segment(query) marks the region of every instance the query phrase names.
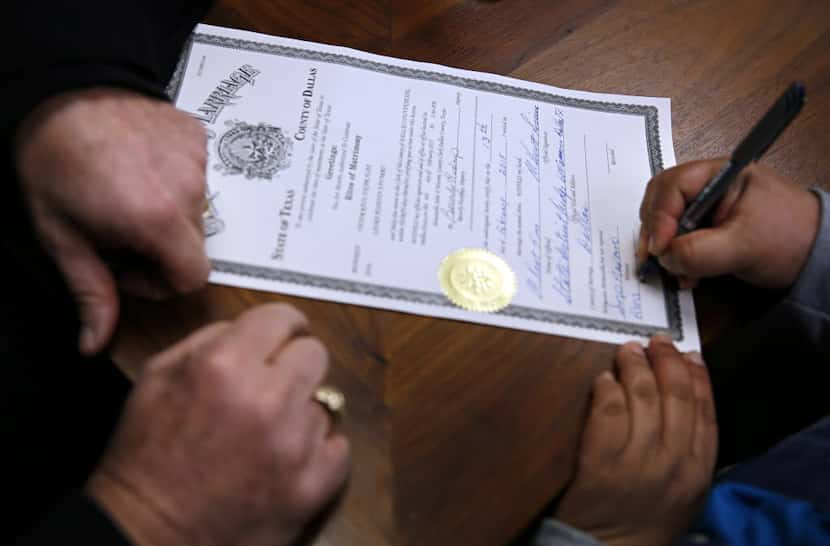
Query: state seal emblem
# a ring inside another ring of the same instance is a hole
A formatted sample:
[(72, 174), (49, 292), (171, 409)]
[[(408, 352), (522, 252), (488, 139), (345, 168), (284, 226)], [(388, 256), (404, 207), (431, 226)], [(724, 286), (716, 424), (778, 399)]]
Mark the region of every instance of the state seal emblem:
[(282, 129), (263, 123), (254, 125), (238, 121), (227, 121), (228, 130), (219, 138), (217, 146), (218, 157), (221, 163), (216, 165), (216, 170), (222, 170), (226, 174), (244, 174), (247, 179), (265, 179), (270, 180), (281, 170), (287, 169), (290, 163), (292, 141), (283, 134)]

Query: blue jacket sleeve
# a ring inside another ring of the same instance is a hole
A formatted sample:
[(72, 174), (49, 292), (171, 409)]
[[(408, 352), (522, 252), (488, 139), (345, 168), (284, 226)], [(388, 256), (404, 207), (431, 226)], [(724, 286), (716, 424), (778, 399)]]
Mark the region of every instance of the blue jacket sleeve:
[(707, 500), (704, 512), (696, 526), (696, 532), (711, 539), (712, 544), (728, 544), (732, 546), (809, 546), (830, 544), (830, 475), (827, 471), (827, 464), (830, 459), (830, 418), (825, 418), (810, 427), (790, 436), (762, 455), (737, 465), (722, 473)]

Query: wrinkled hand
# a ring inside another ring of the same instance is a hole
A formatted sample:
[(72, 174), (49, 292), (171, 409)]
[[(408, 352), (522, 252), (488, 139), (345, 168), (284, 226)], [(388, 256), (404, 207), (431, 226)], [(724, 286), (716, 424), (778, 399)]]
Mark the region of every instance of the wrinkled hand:
[(646, 351), (636, 343), (627, 344), (619, 350), (616, 360), (618, 380), (609, 372), (603, 372), (594, 382), (593, 400), (587, 424), (583, 433), (576, 476), (557, 509), (554, 517), (591, 535), (609, 546), (667, 546), (690, 526), (711, 478), (717, 452), (717, 433), (712, 395), (705, 367), (693, 362), (699, 355), (681, 355), (667, 337), (655, 336)]
[(314, 338), (301, 337), (307, 326), (305, 317), (290, 306), (270, 304), (245, 312), (235, 322), (209, 325), (149, 361), (130, 398), (111, 444), (88, 484), (88, 492), (102, 505), (137, 544), (144, 546), (192, 544), (202, 546), (247, 545), (289, 545), (313, 516), (339, 491), (347, 475), (348, 443), (344, 437), (331, 429), (330, 418), (311, 397), (326, 373), (328, 358), (324, 346)]
[[(198, 122), (166, 103), (123, 90), (97, 89), (63, 94), (46, 102), (25, 120), (17, 136), (17, 166), (39, 238), (61, 271), (80, 308), (82, 327), (79, 342), (81, 351), (88, 354), (100, 351), (109, 341), (117, 321), (119, 305), (117, 285), (130, 294), (155, 299), (198, 288), (206, 281), (209, 270), (202, 233), (202, 214), (204, 206), (206, 147), (205, 132)], [(115, 278), (110, 265), (120, 268)]]
[(712, 227), (700, 229), (674, 239), (679, 219), (687, 205), (722, 167), (723, 160), (692, 162), (666, 170), (650, 181), (640, 211), (641, 227), (638, 256), (641, 261), (650, 254), (658, 257), (662, 267), (680, 278), (681, 288), (693, 287), (701, 277), (731, 274), (754, 285), (783, 288), (794, 283), (809, 254), (817, 233), (819, 221), (819, 202), (815, 195), (792, 184), (767, 167), (757, 163), (745, 168), (716, 209)]

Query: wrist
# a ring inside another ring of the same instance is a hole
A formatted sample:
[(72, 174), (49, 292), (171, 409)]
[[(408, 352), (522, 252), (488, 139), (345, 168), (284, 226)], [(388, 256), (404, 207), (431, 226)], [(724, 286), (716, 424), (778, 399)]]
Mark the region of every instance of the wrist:
[(789, 262), (792, 268), (787, 272), (785, 286), (791, 286), (795, 284), (809, 260), (819, 233), (822, 217), (826, 212), (822, 210), (820, 197), (812, 191), (801, 192), (803, 205), (797, 208), (798, 213), (794, 219), (798, 226), (795, 232), (804, 235), (794, 241), (792, 258)]
[(57, 119), (95, 119), (95, 116), (73, 116), (73, 111), (79, 111), (83, 114), (89, 108), (98, 103), (139, 99), (140, 100), (157, 100), (132, 90), (115, 87), (99, 86), (65, 91), (48, 98), (36, 106), (21, 120), (12, 136), (12, 142), (14, 157), (19, 170), (27, 155), (27, 149), (38, 142), (38, 136), (49, 128), (50, 122)]
[(86, 485), (86, 493), (101, 508), (129, 539), (136, 546), (169, 546), (185, 544), (194, 544), (194, 540), (181, 530), (165, 515), (125, 482), (102, 470), (98, 470), (90, 478)]

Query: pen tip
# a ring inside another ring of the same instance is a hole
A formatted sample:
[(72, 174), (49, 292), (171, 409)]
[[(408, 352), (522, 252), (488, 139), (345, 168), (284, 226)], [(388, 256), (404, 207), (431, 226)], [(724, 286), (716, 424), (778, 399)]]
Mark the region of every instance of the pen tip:
[(651, 268), (650, 266), (651, 262), (650, 258), (638, 264), (636, 271), (636, 275), (641, 283), (645, 283), (649, 276)]

